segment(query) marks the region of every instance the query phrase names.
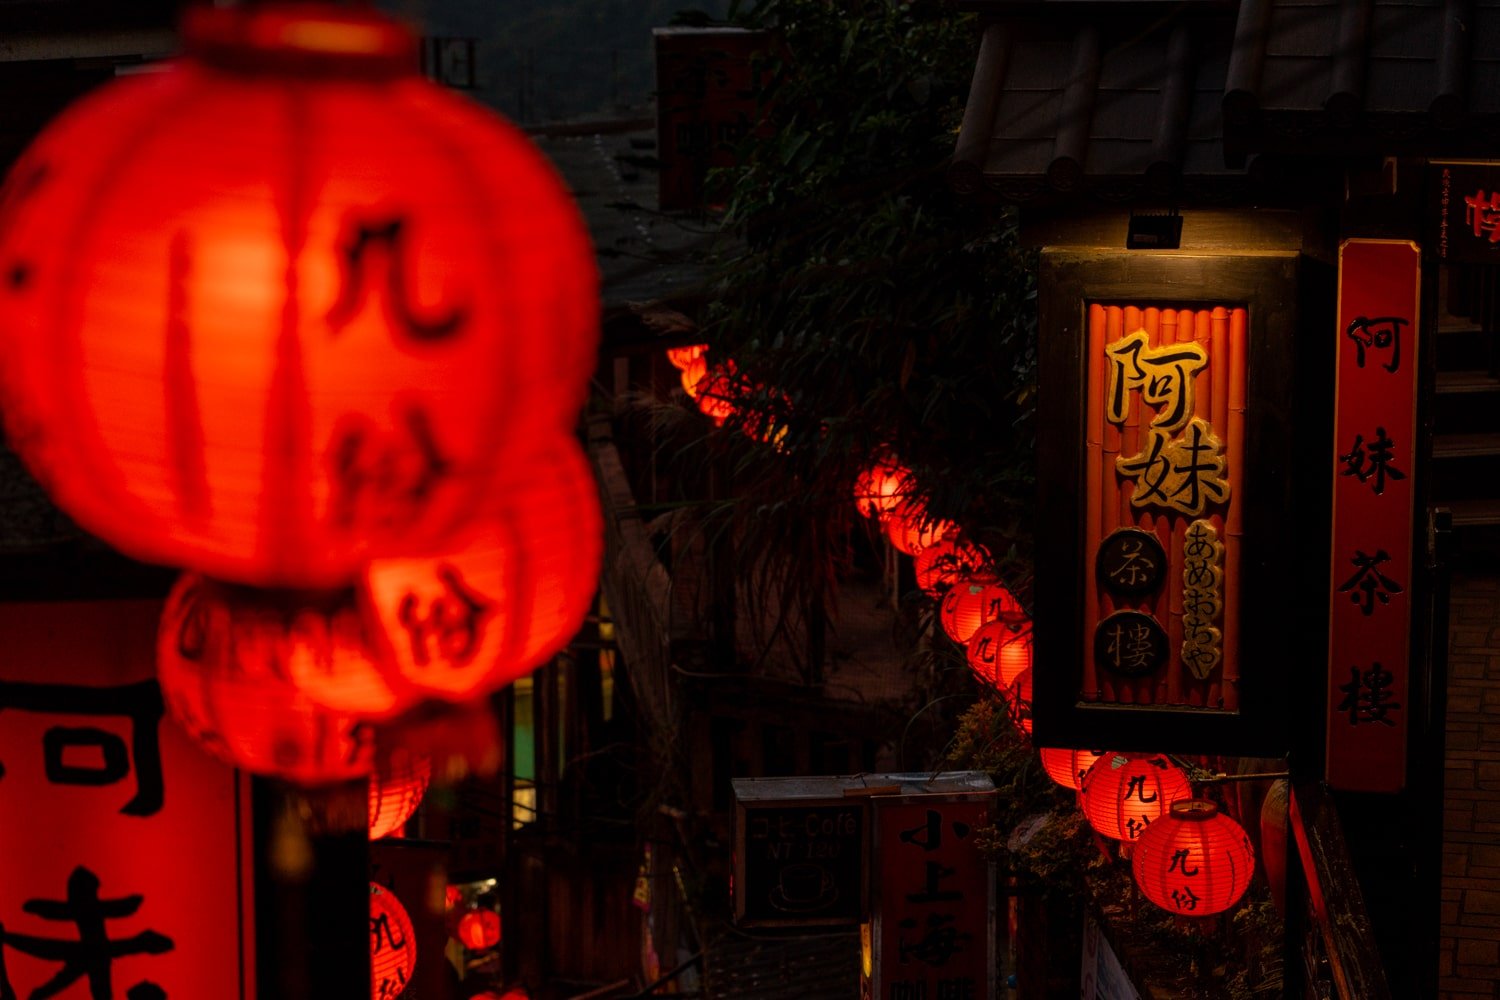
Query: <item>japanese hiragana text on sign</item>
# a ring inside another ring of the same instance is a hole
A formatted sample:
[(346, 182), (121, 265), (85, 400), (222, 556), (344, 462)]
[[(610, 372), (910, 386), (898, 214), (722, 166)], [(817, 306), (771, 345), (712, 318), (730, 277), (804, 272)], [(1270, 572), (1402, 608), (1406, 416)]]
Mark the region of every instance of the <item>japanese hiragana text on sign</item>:
[[(1415, 244), (1400, 241), (1350, 240), (1341, 248), (1336, 411), (1331, 463), (1333, 490), (1328, 682), (1327, 779), (1335, 788), (1364, 791), (1397, 791), (1404, 785), (1410, 613), (1420, 255)], [(1470, 205), (1474, 225), (1488, 227), (1494, 209), (1487, 200)]]
[(988, 860), (979, 852), (976, 833), (989, 822), (988, 804), (984, 799), (926, 801), (919, 797), (907, 800), (874, 800), (878, 873), (878, 940), (874, 974), (875, 996), (880, 1000), (981, 1000), (994, 995), (993, 880)]
[(1166, 704), (1238, 711), (1238, 589), (1240, 522), (1236, 465), (1243, 455), (1247, 311), (1236, 307), (1188, 309), (1091, 304), (1089, 310), (1085, 547), (1093, 569), (1085, 583), (1086, 650), (1078, 700), (1085, 703)]
[(190, 744), (164, 717), (162, 696), (154, 679), (154, 635), (160, 608), (155, 602), (126, 602), (0, 606), (0, 630), (7, 638), (0, 660), (0, 814), (27, 820), (7, 825), (0, 863), (0, 1000), (85, 997), (89, 1000), (186, 1000), (203, 997), (245, 1000), (253, 994), (243, 933), (248, 914), (243, 862), (249, 848), (239, 775)]

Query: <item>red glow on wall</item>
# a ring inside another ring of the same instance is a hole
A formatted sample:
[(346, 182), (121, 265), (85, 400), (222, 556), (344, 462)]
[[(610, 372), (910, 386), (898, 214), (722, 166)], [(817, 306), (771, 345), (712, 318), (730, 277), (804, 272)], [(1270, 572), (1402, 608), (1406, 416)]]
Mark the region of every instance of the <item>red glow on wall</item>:
[(1131, 861), (1133, 875), (1143, 894), (1158, 906), (1180, 916), (1207, 916), (1225, 911), (1239, 901), (1249, 886), (1254, 870), (1254, 851), (1244, 830), (1235, 821), (1219, 812), (1215, 803), (1199, 799), (1174, 802), (1167, 814), (1156, 820), (1136, 841)]
[(595, 364), (598, 275), (585, 227), (561, 180), (523, 134), (478, 105), (417, 76), (412, 35), (369, 8), (256, 4), (187, 9), (184, 56), (159, 72), (118, 78), (69, 109), (22, 155), (7, 184), (0, 255), (10, 282), (0, 302), (0, 389), (11, 443), (62, 508), (91, 532), (129, 555), (259, 586), (346, 587), (367, 557), (425, 553), (451, 536), (491, 484), (491, 473), (531, 440), (572, 431)]

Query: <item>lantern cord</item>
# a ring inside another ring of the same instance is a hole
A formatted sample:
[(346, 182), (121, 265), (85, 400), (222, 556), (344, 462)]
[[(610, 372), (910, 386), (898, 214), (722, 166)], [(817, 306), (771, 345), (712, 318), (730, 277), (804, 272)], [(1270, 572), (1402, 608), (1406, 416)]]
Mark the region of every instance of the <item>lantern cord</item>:
[(1191, 783), (1200, 785), (1250, 781), (1275, 780), (1290, 777), (1289, 771), (1271, 772), (1261, 772), (1232, 775), (1224, 772), (1215, 773), (1173, 754), (1164, 755), (1188, 774)]

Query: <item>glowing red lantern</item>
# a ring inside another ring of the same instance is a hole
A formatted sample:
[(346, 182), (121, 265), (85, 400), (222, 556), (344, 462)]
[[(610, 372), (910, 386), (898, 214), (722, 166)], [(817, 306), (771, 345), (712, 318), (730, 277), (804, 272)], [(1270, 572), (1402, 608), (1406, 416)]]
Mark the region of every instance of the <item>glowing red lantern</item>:
[(683, 369), (680, 379), (683, 389), (690, 398), (697, 399), (699, 392), (699, 385), (707, 374), (708, 370), (706, 357), (701, 355), (691, 359)]
[(1030, 669), (1032, 662), (1032, 630), (1028, 620), (1003, 617), (983, 625), (973, 633), (967, 645), (967, 660), (972, 670), (981, 681), (995, 688), (1003, 690), (1012, 686), (1023, 671)]
[(55, 500), (85, 528), (130, 555), (256, 586), (320, 588), (347, 585), (368, 556), (422, 553), (454, 533), (519, 440), (572, 429), (595, 363), (598, 277), (583, 220), (558, 176), (518, 129), (419, 74), (414, 35), (368, 7), (260, 3), (186, 9), (183, 56), (160, 72), (118, 78), (61, 115), (14, 165), (0, 210), (0, 268), (8, 281), (0, 303), (0, 388), (11, 442)]
[(474, 951), (480, 951), (494, 948), (501, 940), (501, 920), (499, 914), (490, 909), (478, 908), (468, 912), (459, 920), (457, 939), (467, 948)]
[(944, 596), (940, 604), (939, 620), (945, 632), (958, 644), (965, 645), (981, 626), (990, 622), (1024, 615), (1024, 611), (1007, 588), (992, 579), (969, 578), (956, 582)]
[(463, 897), (462, 889), (459, 886), (450, 884), (445, 887), (445, 911), (452, 911), (462, 903)]
[(380, 839), (402, 830), (422, 801), (430, 780), (431, 766), (429, 759), (398, 748), (376, 770), (369, 782), (368, 824), (370, 840)]
[(1091, 826), (1102, 836), (1129, 842), (1138, 840), (1151, 824), (1163, 816), (1173, 802), (1191, 797), (1191, 786), (1185, 774), (1160, 755), (1110, 753), (1100, 758), (1087, 773), (1080, 786), (1081, 807)]
[(983, 574), (993, 562), (987, 550), (950, 534), (925, 549), (916, 557), (914, 566), (918, 587), (933, 596), (963, 579)]
[(914, 487), (912, 473), (891, 455), (884, 452), (859, 474), (854, 484), (853, 495), (860, 513), (868, 517), (883, 518), (898, 507)]
[(577, 633), (593, 601), (603, 545), (602, 517), (597, 487), (581, 448), (571, 436), (537, 438), (514, 466), (496, 479), (488, 502), (452, 549), (439, 550), (427, 558), (373, 560), (365, 571), (361, 595), (378, 627), (374, 629), (381, 652), (376, 665), (394, 689), (461, 702), (485, 694), (535, 669)]
[(1237, 903), (1248, 887), (1254, 870), (1254, 851), (1244, 830), (1233, 819), (1221, 813), (1214, 802), (1190, 798), (1172, 803), (1169, 812), (1156, 821), (1137, 839), (1131, 860), (1132, 872), (1143, 894), (1158, 906), (1181, 916), (1206, 916), (1222, 912)]
[(383, 1000), (400, 995), (410, 981), (416, 962), (416, 939), (412, 924), (405, 909), (392, 892), (372, 881), (370, 907), (372, 994), (373, 1000)]
[(667, 349), (666, 354), (668, 360), (675, 368), (685, 371), (692, 362), (702, 357), (708, 349), (708, 344), (695, 344)]
[(1029, 735), (1033, 730), (1032, 710), (1033, 700), (1032, 671), (1029, 667), (1022, 671), (1013, 684), (1006, 690), (1011, 716), (1016, 725)]
[(908, 556), (916, 556), (950, 532), (958, 530), (952, 521), (928, 519), (924, 505), (913, 499), (908, 499), (895, 507), (885, 519), (884, 528), (891, 545)]
[(1076, 791), (1088, 771), (1107, 752), (1054, 748), (1040, 748), (1039, 752), (1045, 771), (1054, 782), (1065, 788)]
[(700, 412), (707, 416), (717, 425), (722, 425), (735, 411), (736, 388), (735, 383), (736, 373), (733, 361), (725, 361), (723, 365), (713, 367), (697, 382), (695, 398)]
[(190, 736), (221, 759), (245, 770), (309, 785), (350, 780), (367, 776), (373, 765), (372, 729), (354, 716), (319, 707), (285, 678), (279, 667), (297, 654), (301, 639), (279, 604), (257, 591), (214, 583), (196, 574), (186, 574), (177, 582), (164, 607), (157, 639), (158, 678), (167, 707)]

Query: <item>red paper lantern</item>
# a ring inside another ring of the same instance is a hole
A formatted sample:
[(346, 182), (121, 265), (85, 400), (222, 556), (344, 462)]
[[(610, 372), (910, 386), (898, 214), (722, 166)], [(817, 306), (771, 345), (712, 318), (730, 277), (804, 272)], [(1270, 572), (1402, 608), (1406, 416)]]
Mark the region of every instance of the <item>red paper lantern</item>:
[(1032, 630), (1029, 620), (1004, 617), (987, 623), (974, 632), (967, 645), (967, 660), (975, 675), (983, 682), (992, 687), (1003, 690), (1012, 686), (1023, 671), (1030, 669), (1032, 662)]
[(916, 558), (914, 566), (918, 587), (933, 596), (962, 579), (983, 574), (992, 563), (991, 555), (984, 549), (951, 534), (922, 551)]
[(1032, 670), (1028, 667), (1020, 673), (1013, 684), (1006, 690), (1011, 716), (1016, 725), (1029, 735), (1033, 729), (1032, 710), (1033, 700)]
[(288, 680), (282, 670), (287, 660), (307, 654), (294, 620), (285, 616), (284, 607), (255, 591), (215, 583), (195, 574), (186, 574), (177, 582), (164, 607), (157, 640), (158, 677), (168, 709), (192, 738), (225, 761), (245, 770), (308, 785), (357, 779), (371, 772), (374, 754), (371, 728), (354, 716), (319, 707)]
[(700, 382), (706, 377), (708, 370), (706, 356), (700, 355), (691, 359), (683, 369), (680, 379), (682, 387), (689, 397), (696, 400), (698, 396)]
[(861, 472), (856, 479), (853, 490), (854, 498), (860, 513), (868, 517), (883, 518), (898, 507), (915, 487), (911, 472), (890, 454), (883, 453)]
[(736, 388), (736, 370), (732, 361), (725, 361), (722, 365), (718, 365), (708, 371), (697, 383), (695, 397), (700, 412), (707, 416), (717, 425), (721, 425), (735, 412)]
[(372, 997), (376, 1000), (388, 1000), (401, 994), (410, 981), (416, 962), (416, 940), (414, 930), (406, 910), (392, 892), (372, 881), (370, 906)]
[(982, 625), (1005, 618), (1013, 619), (1024, 615), (1024, 611), (1007, 588), (992, 579), (968, 578), (953, 584), (941, 601), (939, 619), (944, 630), (958, 645), (966, 645), (974, 634)]
[(1045, 771), (1054, 782), (1065, 788), (1076, 791), (1088, 771), (1107, 752), (1054, 748), (1040, 748), (1039, 752)]
[(398, 748), (376, 770), (369, 782), (368, 824), (370, 840), (380, 839), (401, 831), (421, 803), (430, 781), (431, 769), (430, 759)]
[(692, 362), (702, 357), (708, 349), (708, 344), (695, 344), (667, 349), (666, 354), (668, 360), (675, 368), (685, 371)]
[(1190, 798), (1172, 803), (1169, 812), (1153, 823), (1136, 841), (1131, 860), (1132, 872), (1143, 894), (1159, 907), (1182, 916), (1207, 916), (1228, 910), (1242, 897), (1250, 884), (1254, 867), (1254, 851), (1243, 828), (1231, 818), (1222, 814), (1214, 802)]
[(952, 531), (957, 531), (956, 526), (952, 521), (931, 519), (927, 517), (925, 506), (914, 499), (909, 499), (898, 504), (885, 519), (884, 528), (891, 545), (908, 556), (916, 556)]
[(347, 585), (368, 556), (420, 554), (454, 533), (517, 443), (573, 427), (597, 358), (597, 276), (586, 228), (563, 183), (519, 130), (417, 72), (416, 40), (405, 28), (365, 7), (265, 3), (186, 9), (183, 56), (160, 72), (118, 78), (60, 115), (13, 167), (0, 213), (0, 379), (9, 439), (58, 504), (85, 528), (131, 556), (259, 586), (324, 588)]
[(1102, 836), (1128, 842), (1137, 841), (1152, 823), (1164, 815), (1173, 802), (1191, 797), (1191, 786), (1185, 774), (1160, 755), (1110, 753), (1102, 757), (1087, 773), (1079, 789), (1082, 809), (1091, 826)]
[(501, 920), (499, 914), (490, 909), (478, 908), (468, 912), (460, 919), (458, 927), (458, 940), (467, 948), (474, 951), (480, 951), (494, 948), (501, 940)]

